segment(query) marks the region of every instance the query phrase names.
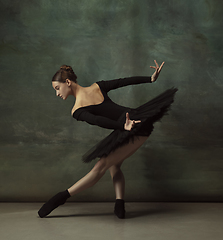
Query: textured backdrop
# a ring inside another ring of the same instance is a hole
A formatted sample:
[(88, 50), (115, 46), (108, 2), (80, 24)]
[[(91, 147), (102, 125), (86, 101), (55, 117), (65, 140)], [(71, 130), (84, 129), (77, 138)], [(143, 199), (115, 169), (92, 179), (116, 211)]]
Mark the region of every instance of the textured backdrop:
[[(136, 107), (170, 87), (174, 86), (179, 88), (174, 104), (169, 115), (164, 117), (161, 123), (156, 123), (154, 131), (143, 147), (122, 165), (126, 178), (126, 201), (223, 201), (223, 195), (223, 129), (222, 125), (223, 107), (222, 103), (223, 83), (222, 18), (223, 2), (219, 0), (159, 0), (90, 0), (19, 0), (0, 0), (1, 37), (0, 41), (1, 69), (0, 110), (0, 201), (42, 201), (59, 191), (68, 187), (89, 171), (94, 163), (86, 165), (81, 162), (81, 156), (95, 143), (111, 132), (76, 120), (71, 117), (70, 112), (75, 100), (71, 96), (65, 102), (55, 96), (55, 92), (51, 86), (51, 78), (62, 64), (71, 65), (76, 73), (80, 85), (87, 86), (96, 81), (138, 75), (151, 75), (153, 71), (149, 68), (155, 58), (159, 63), (166, 61), (157, 83), (131, 86), (111, 92), (110, 96), (117, 102), (130, 107)], [(114, 191), (110, 177), (107, 173), (96, 186), (74, 197), (73, 201), (109, 201), (114, 199)]]

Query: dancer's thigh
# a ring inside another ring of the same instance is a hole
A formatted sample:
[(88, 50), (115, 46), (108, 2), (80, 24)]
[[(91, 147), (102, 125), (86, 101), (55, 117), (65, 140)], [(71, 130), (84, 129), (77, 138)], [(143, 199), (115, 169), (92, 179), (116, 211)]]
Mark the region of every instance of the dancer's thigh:
[(107, 157), (103, 158), (102, 158), (98, 161), (103, 161), (105, 164), (106, 170), (112, 166), (114, 165), (119, 166), (121, 166), (122, 162), (127, 158), (133, 154), (138, 148), (142, 146), (142, 144), (146, 141), (148, 137), (146, 136), (135, 136), (134, 142), (130, 141), (129, 144), (128, 144), (116, 149), (116, 150), (110, 153)]

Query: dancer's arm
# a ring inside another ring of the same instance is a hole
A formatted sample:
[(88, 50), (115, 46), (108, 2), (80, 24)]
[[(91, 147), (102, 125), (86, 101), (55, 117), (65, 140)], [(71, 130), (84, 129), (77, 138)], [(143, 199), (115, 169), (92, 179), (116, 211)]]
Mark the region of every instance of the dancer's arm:
[(77, 120), (80, 121), (84, 121), (92, 125), (96, 125), (102, 127), (102, 128), (113, 129), (117, 129), (124, 130), (124, 123), (122, 123), (118, 121), (112, 120), (108, 118), (101, 116), (95, 115), (87, 111), (82, 111), (79, 115)]
[(164, 62), (159, 66), (155, 59), (154, 61), (156, 66), (151, 66), (149, 67), (155, 69), (155, 71), (151, 77), (145, 76), (137, 76), (133, 77), (121, 78), (112, 80), (102, 81), (104, 80), (97, 82), (97, 83), (101, 89), (102, 89), (106, 92), (108, 92), (111, 90), (126, 86), (131, 85), (133, 85), (145, 83), (151, 83), (156, 81), (162, 68), (164, 64)]
[(118, 121), (112, 120), (108, 118), (100, 116), (97, 116), (87, 111), (84, 111), (79, 115), (78, 120), (87, 122), (88, 123), (92, 125), (96, 125), (102, 127), (102, 128), (113, 129), (117, 129), (131, 131), (135, 124), (142, 122), (140, 120), (134, 121), (136, 120), (130, 120), (129, 115), (129, 113), (126, 113), (126, 122), (124, 123)]
[(135, 76), (137, 77), (132, 77), (122, 78), (111, 80), (103, 81), (105, 80), (99, 81), (97, 83), (101, 89), (105, 91), (106, 93), (112, 90), (122, 87), (130, 85), (134, 85), (144, 83), (151, 83), (151, 77)]

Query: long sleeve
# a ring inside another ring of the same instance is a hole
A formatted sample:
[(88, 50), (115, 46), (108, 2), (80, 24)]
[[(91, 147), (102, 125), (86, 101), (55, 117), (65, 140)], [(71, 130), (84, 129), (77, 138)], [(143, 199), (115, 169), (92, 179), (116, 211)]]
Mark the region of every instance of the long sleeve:
[(84, 121), (92, 125), (96, 125), (104, 128), (111, 129), (117, 129), (124, 130), (124, 123), (119, 122), (102, 116), (95, 115), (87, 111), (82, 111), (79, 115), (77, 120)]
[(102, 89), (106, 92), (109, 92), (111, 90), (126, 86), (130, 85), (134, 85), (144, 83), (151, 83), (151, 77), (147, 77), (138, 76), (134, 77), (122, 78), (119, 79), (103, 81), (104, 80), (96, 82), (100, 87)]

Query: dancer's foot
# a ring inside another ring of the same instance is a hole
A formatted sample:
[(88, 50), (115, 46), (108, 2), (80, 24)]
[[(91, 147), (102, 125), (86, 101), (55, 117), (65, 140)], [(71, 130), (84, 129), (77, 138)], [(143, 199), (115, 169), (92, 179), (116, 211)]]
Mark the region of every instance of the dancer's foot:
[(46, 216), (51, 213), (54, 209), (61, 205), (63, 205), (70, 196), (68, 190), (64, 190), (66, 191), (60, 192), (54, 196), (42, 206), (38, 212), (39, 216), (42, 218)]
[(118, 218), (122, 219), (125, 218), (125, 201), (121, 199), (116, 199), (115, 205), (114, 212)]

